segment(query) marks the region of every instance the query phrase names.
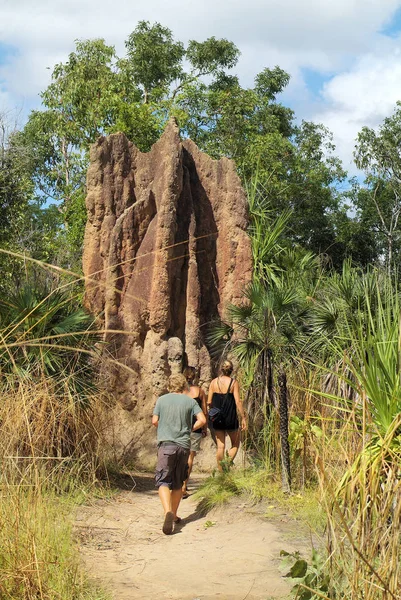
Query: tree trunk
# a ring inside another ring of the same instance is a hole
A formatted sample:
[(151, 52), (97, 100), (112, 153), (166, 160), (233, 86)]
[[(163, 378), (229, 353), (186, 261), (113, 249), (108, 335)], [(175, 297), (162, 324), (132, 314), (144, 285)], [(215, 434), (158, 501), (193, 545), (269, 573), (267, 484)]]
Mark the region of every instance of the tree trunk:
[(281, 449), (282, 471), (282, 484), (284, 492), (290, 492), (291, 485), (290, 452), (288, 434), (289, 430), (288, 407), (288, 400), (287, 379), (285, 371), (281, 370), (278, 377), (279, 395), (279, 408), (280, 430)]
[(391, 275), (391, 271), (393, 256), (393, 236), (391, 231), (388, 235), (388, 259), (387, 270), (389, 275)]
[(275, 400), (273, 380), (273, 374), (272, 353), (270, 349), (267, 352), (267, 358), (268, 368), (267, 381), (268, 395), (270, 404), (269, 417), (275, 405)]
[(268, 423), (269, 453), (271, 466), (277, 465), (279, 451), (277, 447), (275, 436), (276, 418), (275, 420), (276, 410), (276, 396), (274, 386), (274, 378), (273, 380), (274, 373), (272, 351), (267, 348), (266, 355), (266, 364), (267, 362), (266, 376), (267, 399), (266, 406), (266, 423)]

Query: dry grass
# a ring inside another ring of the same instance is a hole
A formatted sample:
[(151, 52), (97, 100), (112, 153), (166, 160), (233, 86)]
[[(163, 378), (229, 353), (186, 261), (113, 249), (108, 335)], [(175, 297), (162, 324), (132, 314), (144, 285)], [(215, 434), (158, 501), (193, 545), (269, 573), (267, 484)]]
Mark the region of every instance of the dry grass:
[(0, 599), (25, 600), (51, 599), (70, 600), (99, 600), (106, 597), (100, 592), (88, 585), (79, 568), (79, 561), (72, 537), (72, 524), (74, 501), (80, 488), (90, 489), (96, 482), (102, 454), (100, 452), (102, 436), (105, 427), (102, 407), (95, 401), (88, 407), (84, 409), (67, 394), (63, 397), (55, 397), (52, 380), (44, 380), (38, 383), (20, 382), (17, 389), (3, 392), (0, 407), (1, 436), (0, 445)]
[[(327, 546), (332, 578), (336, 583), (336, 590), (352, 600), (394, 600), (401, 597), (400, 564), (399, 549), (401, 541), (400, 523), (401, 513), (401, 483), (399, 466), (401, 462), (401, 447), (394, 445), (393, 430), (383, 439), (377, 439), (362, 428), (359, 432), (345, 425), (334, 445), (329, 443), (322, 450), (317, 462), (322, 501), (328, 518)], [(400, 427), (400, 419), (394, 426)], [(349, 423), (354, 419), (350, 414)]]
[(12, 483), (15, 478), (19, 483), (26, 479), (28, 483), (37, 484), (36, 473), (46, 473), (49, 481), (62, 483), (64, 474), (68, 474), (68, 478), (77, 482), (83, 481), (87, 484), (95, 480), (102, 458), (103, 436), (107, 426), (106, 416), (101, 398), (94, 397), (87, 407), (83, 407), (67, 392), (62, 396), (55, 396), (52, 379), (45, 379), (37, 383), (20, 381), (17, 388), (2, 393), (0, 412), (1, 434), (0, 449), (1, 479)]
[(77, 552), (73, 544), (71, 518), (72, 504), (48, 492), (46, 494), (33, 487), (19, 486), (2, 486), (0, 505), (0, 598), (14, 600), (48, 600), (52, 599), (69, 600), (99, 600), (107, 597), (99, 591), (90, 586), (81, 571)]

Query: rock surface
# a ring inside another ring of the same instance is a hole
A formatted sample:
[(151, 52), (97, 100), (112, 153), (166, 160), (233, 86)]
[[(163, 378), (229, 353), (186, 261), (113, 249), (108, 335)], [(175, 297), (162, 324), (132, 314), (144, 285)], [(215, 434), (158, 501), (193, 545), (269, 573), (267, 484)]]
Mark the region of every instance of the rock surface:
[(163, 135), (148, 153), (142, 153), (121, 133), (98, 139), (91, 151), (91, 161), (87, 179), (87, 206), (88, 218), (85, 235), (83, 265), (86, 282), (86, 303), (89, 310), (101, 319), (106, 330), (105, 365), (102, 375), (108, 388), (114, 392), (122, 408), (118, 434), (127, 451), (145, 455), (150, 449), (154, 452), (154, 433), (149, 437), (149, 421), (156, 397), (165, 392), (169, 373), (181, 368), (183, 362), (199, 369), (200, 384), (207, 385), (214, 374), (214, 367), (205, 337), (208, 326), (212, 321), (224, 317), (228, 304), (240, 301), (242, 288), (250, 281), (252, 266), (250, 240), (246, 233), (248, 222), (246, 198), (232, 161), (224, 158), (217, 162), (204, 154), (189, 140), (181, 141), (175, 121), (170, 121)]

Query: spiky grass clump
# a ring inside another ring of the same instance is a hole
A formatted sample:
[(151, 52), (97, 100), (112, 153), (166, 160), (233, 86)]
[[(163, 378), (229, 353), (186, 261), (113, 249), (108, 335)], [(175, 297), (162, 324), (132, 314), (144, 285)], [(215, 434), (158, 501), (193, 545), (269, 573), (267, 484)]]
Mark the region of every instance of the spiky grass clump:
[(312, 530), (320, 535), (326, 523), (325, 513), (319, 501), (318, 488), (307, 488), (298, 493), (289, 495), (284, 493), (275, 475), (265, 469), (246, 469), (244, 470), (232, 470), (226, 473), (219, 473), (209, 478), (205, 482), (194, 495), (195, 499), (201, 500), (200, 509), (206, 512), (223, 505), (227, 503), (236, 496), (243, 495), (252, 502), (267, 501), (275, 507), (286, 510), (294, 517), (298, 519), (303, 523), (310, 526)]
[(215, 474), (208, 478), (194, 495), (194, 499), (200, 500), (200, 509), (205, 512), (207, 512), (228, 502), (232, 498), (240, 494), (241, 491), (236, 482), (236, 478), (234, 472), (213, 473)]

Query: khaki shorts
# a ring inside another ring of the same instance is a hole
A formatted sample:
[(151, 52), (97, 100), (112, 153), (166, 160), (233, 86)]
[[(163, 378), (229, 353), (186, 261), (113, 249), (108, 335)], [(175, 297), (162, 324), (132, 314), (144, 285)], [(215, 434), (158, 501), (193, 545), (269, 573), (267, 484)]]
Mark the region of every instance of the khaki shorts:
[(188, 475), (188, 459), (190, 450), (171, 442), (162, 442), (158, 449), (158, 459), (156, 469), (155, 479), (156, 487), (168, 486), (170, 490), (177, 490), (181, 488)]
[(190, 450), (194, 452), (199, 452), (201, 448), (201, 446), (202, 434), (200, 433), (191, 432), (190, 436), (190, 440), (191, 444)]

